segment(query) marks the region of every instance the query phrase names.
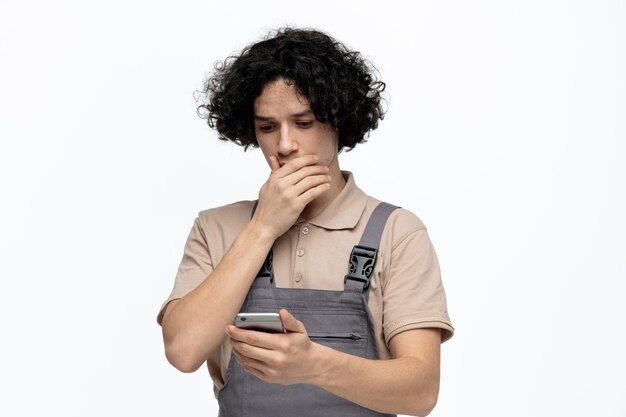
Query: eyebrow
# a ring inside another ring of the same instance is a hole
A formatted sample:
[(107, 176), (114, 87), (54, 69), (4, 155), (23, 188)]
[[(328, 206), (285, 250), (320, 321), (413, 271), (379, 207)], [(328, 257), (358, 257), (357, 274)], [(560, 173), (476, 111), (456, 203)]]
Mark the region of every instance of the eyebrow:
[[(313, 113), (312, 109), (308, 109), (297, 113), (291, 114), (290, 117), (299, 117), (307, 115)], [(255, 120), (264, 121), (271, 120), (272, 118), (273, 117), (254, 114), (254, 118)]]

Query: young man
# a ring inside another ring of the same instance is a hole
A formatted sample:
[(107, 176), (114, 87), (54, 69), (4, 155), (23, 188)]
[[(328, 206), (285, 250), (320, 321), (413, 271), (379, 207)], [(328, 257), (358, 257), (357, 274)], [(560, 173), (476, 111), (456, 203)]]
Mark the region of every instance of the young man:
[[(157, 319), (163, 328), (166, 357), (179, 371), (193, 372), (207, 362), (222, 416), (343, 416), (348, 415), (379, 416), (397, 413), (424, 416), (434, 408), (439, 390), (440, 344), (453, 336), (437, 259), (423, 222), (407, 210), (381, 203), (357, 188), (352, 173), (340, 170), (338, 152), (362, 142), (383, 116), (379, 98), (385, 84), (374, 79), (373, 70), (360, 56), (320, 31), (284, 28), (220, 65), (205, 86), (208, 102), (200, 107), (208, 112), (209, 126), (217, 128), (221, 138), (248, 147), (260, 147), (271, 171), (256, 201), (243, 201), (200, 212), (192, 227), (170, 297), (164, 303)], [(286, 332), (277, 334), (241, 329), (231, 325), (238, 312), (279, 312)]]

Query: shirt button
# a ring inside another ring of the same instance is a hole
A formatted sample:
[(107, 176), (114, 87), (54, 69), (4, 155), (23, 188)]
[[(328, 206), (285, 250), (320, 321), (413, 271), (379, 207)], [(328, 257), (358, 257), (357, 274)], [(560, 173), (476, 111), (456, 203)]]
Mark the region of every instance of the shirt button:
[(302, 257), (305, 253), (304, 249), (300, 248), (301, 249), (298, 249), (296, 253), (298, 255), (296, 256)]
[(307, 235), (309, 232), (309, 228), (306, 226), (304, 226), (301, 230), (301, 231), (303, 235)]
[(302, 279), (302, 274), (299, 272), (295, 274), (295, 280), (296, 282), (300, 282)]

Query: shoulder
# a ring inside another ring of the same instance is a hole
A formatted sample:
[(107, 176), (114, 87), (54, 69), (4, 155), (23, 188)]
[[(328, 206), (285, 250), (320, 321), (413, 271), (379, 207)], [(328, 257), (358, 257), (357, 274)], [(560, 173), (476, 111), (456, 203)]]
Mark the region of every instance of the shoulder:
[(203, 210), (198, 213), (197, 221), (201, 229), (208, 234), (218, 234), (221, 236), (238, 234), (249, 221), (252, 214), (252, 209), (255, 201), (247, 200), (243, 200), (229, 204)]
[(199, 220), (204, 223), (216, 222), (224, 222), (228, 223), (233, 221), (237, 221), (243, 219), (250, 219), (252, 212), (252, 208), (255, 202), (250, 200), (244, 200), (225, 205), (203, 210), (198, 213)]
[[(401, 242), (410, 236), (422, 231), (426, 231), (426, 226), (418, 216), (408, 209), (399, 207), (390, 214), (384, 227), (382, 239), (385, 246), (390, 245), (394, 247)], [(368, 218), (374, 210), (382, 201), (368, 195), (365, 212)], [(388, 203), (394, 205), (391, 201)]]

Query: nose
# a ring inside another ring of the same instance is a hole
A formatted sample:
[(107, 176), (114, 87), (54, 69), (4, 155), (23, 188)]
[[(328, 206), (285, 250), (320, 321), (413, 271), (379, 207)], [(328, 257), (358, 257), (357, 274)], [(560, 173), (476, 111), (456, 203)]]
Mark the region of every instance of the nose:
[(286, 124), (281, 127), (280, 132), (280, 136), (278, 144), (278, 153), (284, 156), (287, 156), (294, 152), (298, 150), (298, 144), (293, 131), (287, 124)]

